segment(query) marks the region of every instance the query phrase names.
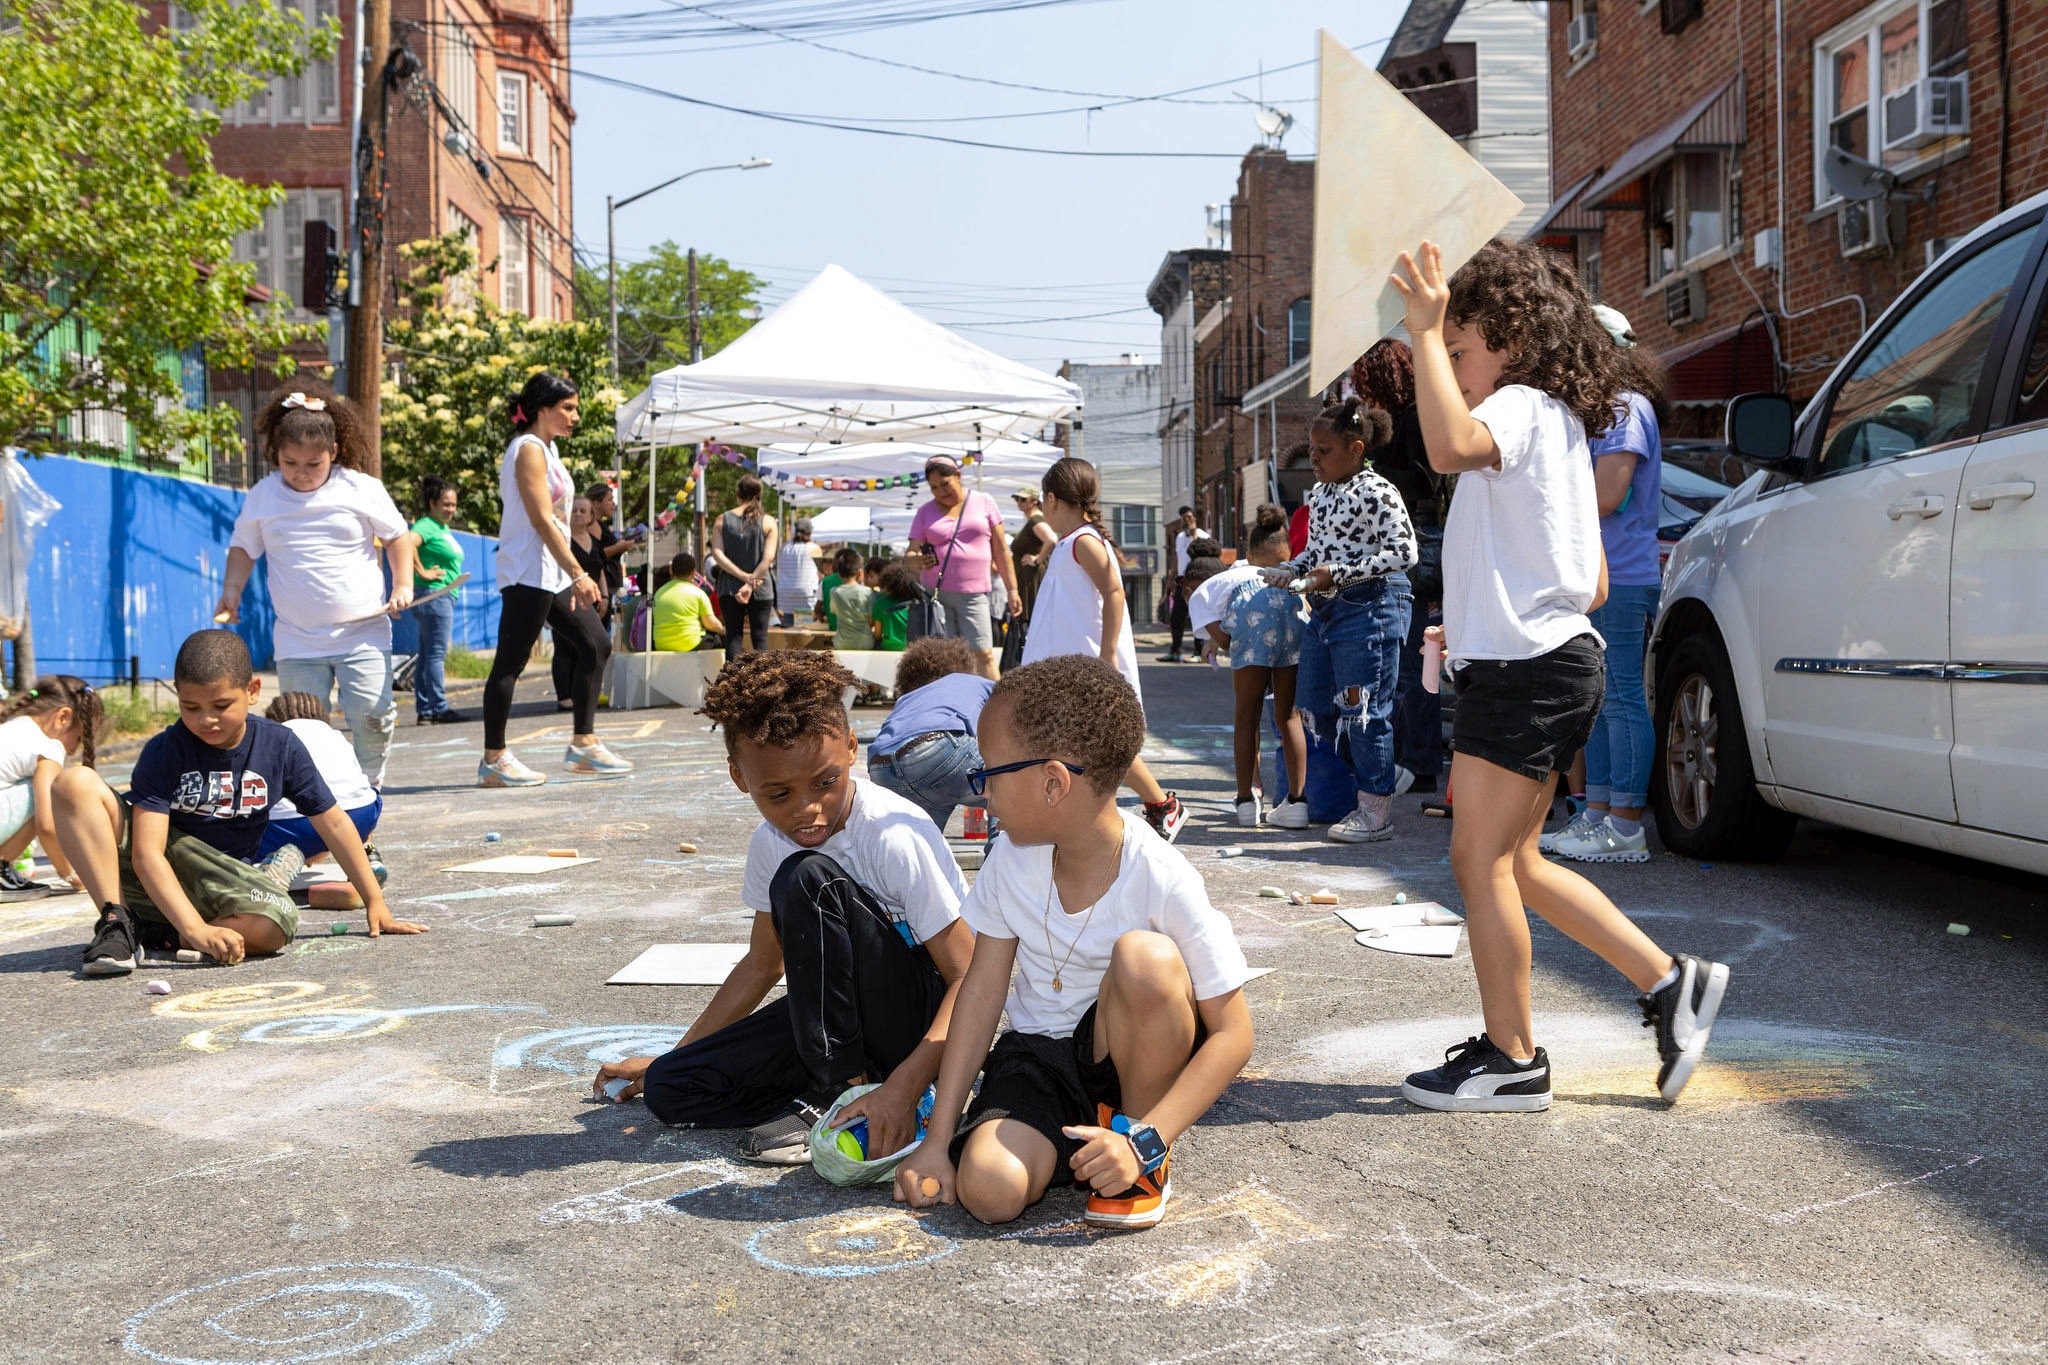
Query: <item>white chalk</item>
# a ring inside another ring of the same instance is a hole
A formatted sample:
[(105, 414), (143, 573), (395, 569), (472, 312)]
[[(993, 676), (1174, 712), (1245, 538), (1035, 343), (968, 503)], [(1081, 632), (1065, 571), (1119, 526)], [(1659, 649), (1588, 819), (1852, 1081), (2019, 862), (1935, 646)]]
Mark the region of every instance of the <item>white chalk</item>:
[(145, 991), (150, 994), (162, 996), (171, 994), (172, 989), (168, 982), (160, 980), (152, 980), (145, 985)]
[(176, 954), (176, 960), (182, 963), (197, 963), (203, 960), (204, 955), (197, 950), (187, 949), (179, 949)]
[(603, 1093), (607, 1099), (616, 1102), (621, 1094), (632, 1083), (623, 1078), (615, 1078), (603, 1085)]
[(570, 914), (540, 914), (534, 916), (533, 923), (534, 927), (570, 927), (575, 923), (575, 916)]
[(1405, 905), (1407, 901), (1407, 897), (1405, 892), (1397, 892), (1394, 897), (1393, 903), (1397, 905)]
[(1240, 846), (1227, 846), (1218, 850), (1217, 857), (1222, 858), (1234, 858), (1244, 856), (1246, 850)]
[(1286, 893), (1282, 888), (1269, 886), (1259, 887), (1257, 894), (1261, 897), (1272, 898), (1285, 898)]
[(1947, 933), (1959, 936), (1965, 936), (1969, 934), (1970, 928), (1968, 925), (1959, 923), (1950, 923), (1947, 927)]

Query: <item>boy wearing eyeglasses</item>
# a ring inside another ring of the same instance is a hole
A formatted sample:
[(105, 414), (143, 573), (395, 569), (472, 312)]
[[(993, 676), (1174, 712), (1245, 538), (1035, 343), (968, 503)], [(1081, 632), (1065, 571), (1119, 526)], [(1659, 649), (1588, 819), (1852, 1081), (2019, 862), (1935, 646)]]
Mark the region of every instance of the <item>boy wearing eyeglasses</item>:
[[(1114, 797), (1145, 737), (1139, 698), (1114, 667), (1090, 656), (1070, 653), (1013, 669), (995, 686), (977, 729), (984, 763), (968, 777), (1003, 826), (960, 913), (976, 935), (939, 1075), (936, 1105), (924, 1142), (897, 1169), (895, 1197), (918, 1207), (957, 1202), (986, 1224), (1009, 1222), (1057, 1183), (1088, 1188), (1087, 1222), (1104, 1227), (1143, 1228), (1159, 1223), (1170, 1195), (1168, 1157), (1172, 1143), (1214, 1103), (1252, 1054), (1252, 1026), (1241, 989), (1249, 973), (1229, 922), (1210, 904), (1200, 875), (1135, 811), (1119, 810)], [(1012, 1029), (989, 1045), (1006, 1005)], [(984, 1082), (970, 1107), (967, 1092), (978, 1071)]]
[[(652, 1114), (670, 1125), (746, 1128), (737, 1149), (743, 1159), (782, 1166), (809, 1163), (809, 1130), (845, 1088), (865, 1081), (878, 1084), (841, 1111), (841, 1127), (866, 1119), (869, 1152), (897, 1152), (917, 1141), (918, 1106), (939, 1067), (955, 992), (968, 964), (972, 937), (958, 916), (966, 887), (953, 855), (928, 815), (910, 800), (853, 776), (860, 752), (841, 699), (859, 680), (825, 653), (766, 650), (730, 661), (707, 690), (702, 712), (724, 731), (732, 780), (763, 815), (749, 847), (741, 899), (755, 913), (748, 951), (673, 1051), (606, 1064), (594, 1079), (594, 1095), (620, 1079), (616, 1102), (643, 1095)], [(769, 990), (786, 975), (786, 995), (763, 1006)]]

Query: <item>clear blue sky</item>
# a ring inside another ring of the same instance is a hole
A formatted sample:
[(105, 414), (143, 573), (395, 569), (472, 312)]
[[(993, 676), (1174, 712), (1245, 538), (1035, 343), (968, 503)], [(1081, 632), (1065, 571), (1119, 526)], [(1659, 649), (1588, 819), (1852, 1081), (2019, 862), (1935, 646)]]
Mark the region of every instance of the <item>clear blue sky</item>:
[[(618, 212), (618, 253), (631, 260), (665, 237), (730, 259), (770, 279), (772, 307), (826, 263), (837, 263), (997, 351), (1050, 370), (1062, 359), (1107, 360), (1127, 351), (1157, 360), (1158, 324), (1142, 294), (1166, 250), (1202, 244), (1203, 205), (1229, 199), (1239, 157), (1255, 140), (1256, 71), (1308, 61), (1320, 25), (1373, 62), (1406, 6), (1404, 0), (1312, 5), (1301, 0), (1092, 0), (852, 34), (806, 33), (819, 43), (962, 75), (1091, 93), (1079, 96), (1020, 90), (903, 70), (740, 29), (715, 39), (716, 14), (770, 27), (829, 11), (828, 0), (716, 0), (666, 16), (664, 0), (583, 0), (576, 13), (572, 67), (721, 104), (839, 120), (977, 119), (876, 125), (943, 136), (1071, 150), (1213, 152), (1213, 159), (1146, 160), (1034, 155), (799, 126), (688, 105), (576, 76), (574, 153), (577, 239), (601, 268), (605, 243), (604, 203), (698, 166), (768, 156), (772, 168), (700, 175)], [(1297, 118), (1284, 144), (1291, 155), (1314, 155), (1314, 65), (1268, 75), (1264, 98)], [(984, 116), (1104, 105), (1102, 96), (1150, 95), (1224, 80), (1181, 101), (993, 121)]]

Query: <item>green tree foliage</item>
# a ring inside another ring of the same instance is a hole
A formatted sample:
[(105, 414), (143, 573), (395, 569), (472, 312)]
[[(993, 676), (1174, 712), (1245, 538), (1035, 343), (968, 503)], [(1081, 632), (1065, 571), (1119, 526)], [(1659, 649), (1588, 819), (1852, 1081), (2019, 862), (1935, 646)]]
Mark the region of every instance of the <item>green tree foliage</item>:
[[(688, 361), (688, 260), (686, 251), (665, 240), (645, 260), (620, 264), (618, 275), (621, 386), (636, 393), (654, 373)], [(758, 301), (767, 281), (716, 256), (699, 255), (699, 312), (703, 355), (716, 353), (752, 326), (748, 312)], [(607, 276), (577, 265), (576, 294), (582, 305), (608, 324)]]
[(596, 469), (611, 467), (615, 451), (613, 416), (624, 395), (610, 385), (606, 330), (600, 320), (540, 321), (493, 307), (477, 287), (477, 252), (466, 232), (407, 243), (398, 250), (407, 273), (398, 285), (406, 314), (386, 326), (388, 374), (382, 395), (383, 478), (402, 506), (412, 506), (421, 476), (436, 473), (460, 489), (460, 518), (468, 529), (495, 536), (499, 522), (498, 469), (511, 432), (508, 417), (511, 402), (531, 374), (543, 369), (566, 375), (579, 385), (581, 421), (576, 431), (558, 445), (558, 452), (580, 487), (594, 480)]
[(275, 74), (300, 72), (309, 55), (331, 55), (339, 33), (332, 24), (309, 31), (298, 15), (282, 15), (265, 0), (183, 0), (197, 26), (179, 32), (153, 27), (148, 6), (118, 0), (0, 0), (0, 299), (0, 443), (63, 449), (66, 417), (98, 408), (125, 415), (143, 451), (170, 451), (184, 442), (239, 447), (233, 409), (186, 410), (176, 367), (164, 364), (167, 353), (204, 343), (213, 365), (243, 367), (319, 330), (286, 326), (275, 308), (252, 311), (245, 299), (253, 268), (231, 261), (233, 238), (256, 225), (280, 191), (246, 184), (214, 171), (210, 141), (220, 124), (215, 108), (233, 106)]

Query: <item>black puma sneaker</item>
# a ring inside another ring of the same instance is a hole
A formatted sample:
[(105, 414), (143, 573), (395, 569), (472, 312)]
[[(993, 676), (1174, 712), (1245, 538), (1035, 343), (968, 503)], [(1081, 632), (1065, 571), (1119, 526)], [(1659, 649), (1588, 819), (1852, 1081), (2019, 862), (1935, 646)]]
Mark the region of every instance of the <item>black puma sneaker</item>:
[(1409, 1075), (1402, 1085), (1402, 1095), (1412, 1103), (1435, 1110), (1459, 1112), (1530, 1112), (1547, 1110), (1551, 1102), (1550, 1074), (1546, 1050), (1537, 1047), (1532, 1061), (1526, 1064), (1514, 1062), (1483, 1034), (1447, 1049), (1443, 1066)]
[(1700, 1061), (1725, 994), (1730, 971), (1726, 965), (1682, 954), (1676, 956), (1677, 978), (1661, 989), (1638, 998), (1645, 1028), (1654, 1028), (1661, 1063), (1658, 1075), (1658, 1090), (1664, 1100), (1675, 1104)]

